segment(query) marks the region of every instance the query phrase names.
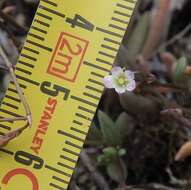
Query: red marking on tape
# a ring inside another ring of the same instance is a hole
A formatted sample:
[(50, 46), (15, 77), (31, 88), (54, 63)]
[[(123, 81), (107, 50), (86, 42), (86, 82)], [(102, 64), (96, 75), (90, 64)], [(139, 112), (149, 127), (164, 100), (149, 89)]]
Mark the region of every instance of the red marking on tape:
[(43, 144), (46, 133), (47, 135), (48, 129), (48, 128), (55, 112), (56, 107), (57, 103), (57, 100), (53, 98), (49, 98), (40, 119), (40, 121), (38, 125), (38, 127), (33, 138), (32, 144), (30, 148), (34, 153), (38, 155)]
[(70, 34), (63, 32), (62, 31), (59, 38), (55, 49), (52, 56), (50, 63), (48, 67), (47, 73), (71, 82), (75, 82), (78, 73), (88, 46), (89, 42), (85, 40)]
[(37, 179), (33, 173), (28, 170), (21, 168), (16, 168), (18, 169), (14, 169), (8, 172), (5, 176), (2, 181), (2, 185), (3, 184), (7, 185), (12, 177), (16, 176), (17, 175), (23, 175), (27, 177), (29, 180), (30, 178), (30, 180), (32, 184), (32, 190), (39, 190), (38, 180)]

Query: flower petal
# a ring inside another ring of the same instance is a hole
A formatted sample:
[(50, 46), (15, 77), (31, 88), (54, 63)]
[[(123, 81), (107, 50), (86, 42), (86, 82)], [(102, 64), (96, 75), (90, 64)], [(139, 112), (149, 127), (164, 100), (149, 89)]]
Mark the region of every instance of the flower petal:
[(116, 86), (115, 91), (120, 94), (125, 93), (126, 89), (127, 88), (121, 87), (117, 87)]
[(116, 76), (120, 74), (121, 73), (123, 73), (123, 69), (120, 67), (116, 66), (115, 68), (114, 66), (111, 72), (113, 76)]
[(135, 80), (131, 80), (130, 82), (129, 80), (129, 83), (126, 88), (127, 91), (132, 91), (136, 88), (136, 84)]
[(109, 76), (104, 77), (103, 81), (106, 88), (114, 88), (113, 85), (113, 78), (110, 74)]
[(134, 72), (130, 71), (131, 70), (127, 70), (124, 72), (126, 77), (127, 77), (128, 80), (134, 80), (135, 76)]

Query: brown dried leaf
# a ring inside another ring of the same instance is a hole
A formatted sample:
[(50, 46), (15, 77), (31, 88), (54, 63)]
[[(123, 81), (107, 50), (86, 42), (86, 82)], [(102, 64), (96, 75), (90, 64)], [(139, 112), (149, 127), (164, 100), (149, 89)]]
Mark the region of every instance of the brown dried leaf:
[(167, 71), (170, 77), (172, 74), (173, 65), (176, 63), (176, 57), (175, 59), (174, 55), (169, 52), (164, 52), (160, 54), (160, 57), (162, 61), (166, 66)]
[(8, 6), (6, 7), (1, 11), (5, 14), (9, 14), (13, 12), (14, 10), (15, 12), (16, 7), (14, 6)]
[(181, 147), (177, 153), (175, 157), (175, 160), (178, 161), (183, 160), (190, 156), (191, 156), (191, 141), (189, 141), (187, 142), (181, 146)]

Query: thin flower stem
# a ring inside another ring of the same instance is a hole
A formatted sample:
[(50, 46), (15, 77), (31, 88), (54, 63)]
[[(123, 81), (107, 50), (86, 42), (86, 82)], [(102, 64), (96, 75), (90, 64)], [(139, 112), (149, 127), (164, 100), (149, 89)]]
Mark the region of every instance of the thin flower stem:
[(2, 137), (0, 137), (0, 148), (4, 147), (5, 146), (12, 140), (18, 136), (27, 128), (28, 128), (29, 124), (29, 123), (26, 124), (24, 124), (26, 125), (20, 128), (15, 130), (8, 133)]
[(27, 117), (17, 117), (15, 118), (2, 118), (1, 117), (0, 122), (4, 122), (15, 121), (26, 121), (27, 119)]
[[(32, 125), (32, 114), (30, 110), (30, 108), (26, 100), (20, 87), (18, 83), (15, 75), (14, 70), (11, 63), (6, 54), (1, 46), (0, 47), (0, 54), (5, 62), (6, 65), (9, 70), (11, 77), (16, 87), (16, 89), (23, 105), (26, 113), (26, 118), (28, 121), (29, 127), (33, 126)], [(15, 118), (15, 120), (18, 120), (18, 118)], [(23, 119), (24, 121), (24, 116)]]

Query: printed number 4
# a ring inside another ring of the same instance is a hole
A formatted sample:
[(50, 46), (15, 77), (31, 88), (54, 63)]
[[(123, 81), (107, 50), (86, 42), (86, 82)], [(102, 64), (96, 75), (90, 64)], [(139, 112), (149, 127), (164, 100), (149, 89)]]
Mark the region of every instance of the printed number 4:
[(87, 30), (92, 31), (94, 30), (94, 25), (87, 20), (81, 16), (77, 14), (76, 14), (74, 18), (72, 19), (70, 18), (66, 18), (66, 22), (70, 23), (71, 25), (71, 27), (75, 28), (77, 26), (83, 28)]

